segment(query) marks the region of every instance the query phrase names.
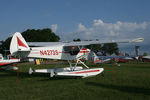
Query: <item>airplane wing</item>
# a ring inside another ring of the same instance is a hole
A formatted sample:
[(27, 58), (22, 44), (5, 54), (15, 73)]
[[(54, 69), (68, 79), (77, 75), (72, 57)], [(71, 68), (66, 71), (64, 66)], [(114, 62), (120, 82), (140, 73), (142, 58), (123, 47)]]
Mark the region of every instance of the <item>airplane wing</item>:
[(128, 43), (141, 42), (145, 39), (143, 38), (135, 38), (137, 39), (132, 39), (118, 40), (99, 40), (89, 41), (85, 41), (71, 42), (26, 42), (30, 45), (28, 46), (38, 46), (43, 47), (48, 46), (52, 46), (56, 45), (54, 46), (58, 45), (71, 46), (84, 46), (94, 44), (98, 44), (113, 43)]

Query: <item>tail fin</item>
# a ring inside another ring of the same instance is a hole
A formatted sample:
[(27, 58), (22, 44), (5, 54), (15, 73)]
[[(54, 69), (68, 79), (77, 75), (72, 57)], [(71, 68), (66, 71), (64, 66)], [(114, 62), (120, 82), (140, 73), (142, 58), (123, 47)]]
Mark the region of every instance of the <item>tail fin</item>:
[(11, 40), (10, 47), (10, 52), (13, 56), (19, 51), (30, 51), (30, 49), (28, 45), (22, 36), (19, 32), (16, 32), (13, 36)]
[(94, 55), (94, 62), (95, 64), (99, 63), (103, 63), (107, 62), (111, 60), (111, 58), (107, 57), (109, 58), (104, 58), (102, 59), (100, 58), (94, 53), (93, 57)]
[(95, 53), (93, 53), (94, 59), (94, 63), (102, 63), (102, 59), (101, 61)]

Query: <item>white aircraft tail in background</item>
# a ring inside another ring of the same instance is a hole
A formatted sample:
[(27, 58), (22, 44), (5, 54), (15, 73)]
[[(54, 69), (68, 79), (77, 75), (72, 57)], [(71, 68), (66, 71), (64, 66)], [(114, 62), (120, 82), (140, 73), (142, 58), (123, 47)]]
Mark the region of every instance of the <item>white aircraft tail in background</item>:
[(111, 58), (101, 59), (94, 53), (93, 52), (94, 59), (93, 57), (94, 61), (95, 64), (101, 63), (100, 64), (107, 62), (111, 60)]

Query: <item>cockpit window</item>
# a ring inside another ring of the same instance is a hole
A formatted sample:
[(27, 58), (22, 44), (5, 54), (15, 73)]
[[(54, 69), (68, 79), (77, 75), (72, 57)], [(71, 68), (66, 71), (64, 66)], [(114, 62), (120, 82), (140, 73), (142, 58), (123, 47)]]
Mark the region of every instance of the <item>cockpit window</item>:
[(68, 52), (72, 55), (77, 55), (79, 53), (80, 49), (76, 46), (66, 46), (65, 48), (64, 46), (64, 51), (67, 52)]

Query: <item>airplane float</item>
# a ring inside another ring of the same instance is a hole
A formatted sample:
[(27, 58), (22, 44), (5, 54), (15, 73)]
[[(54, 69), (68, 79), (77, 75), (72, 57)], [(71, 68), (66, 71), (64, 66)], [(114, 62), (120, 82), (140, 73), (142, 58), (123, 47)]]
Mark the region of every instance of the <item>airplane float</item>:
[(13, 65), (20, 62), (20, 59), (16, 58), (9, 57), (5, 58), (1, 55), (3, 54), (0, 54), (0, 67), (6, 67), (6, 70), (11, 70), (9, 69), (17, 70), (18, 68), (14, 66)]
[[(125, 43), (138, 42), (142, 42), (143, 40), (143, 38), (139, 38), (131, 40), (125, 40), (117, 41), (113, 40), (103, 41), (98, 40), (96, 41), (89, 41), (71, 42), (32, 42), (27, 44), (27, 43), (19, 32), (17, 32), (13, 35), (10, 46), (10, 51), (12, 55), (13, 56), (21, 58), (39, 58), (54, 59), (63, 60), (67, 60), (70, 66), (68, 67), (62, 68), (44, 69), (40, 69), (32, 70), (30, 67), (29, 72), (29, 74), (32, 74), (33, 72), (42, 73), (49, 73), (50, 75), (50, 77), (59, 76), (67, 76), (76, 77), (80, 77), (84, 78), (94, 76), (99, 74), (103, 72), (104, 70), (104, 68), (90, 68), (80, 59), (86, 58), (90, 52), (90, 49), (83, 48), (85, 47), (83, 46), (94, 44), (113, 43)], [(31, 45), (36, 46), (40, 46), (38, 47), (29, 47), (28, 44)], [(84, 68), (81, 66), (77, 66), (79, 63), (83, 65), (86, 68)], [(74, 60), (77, 62), (74, 64), (70, 61)]]

